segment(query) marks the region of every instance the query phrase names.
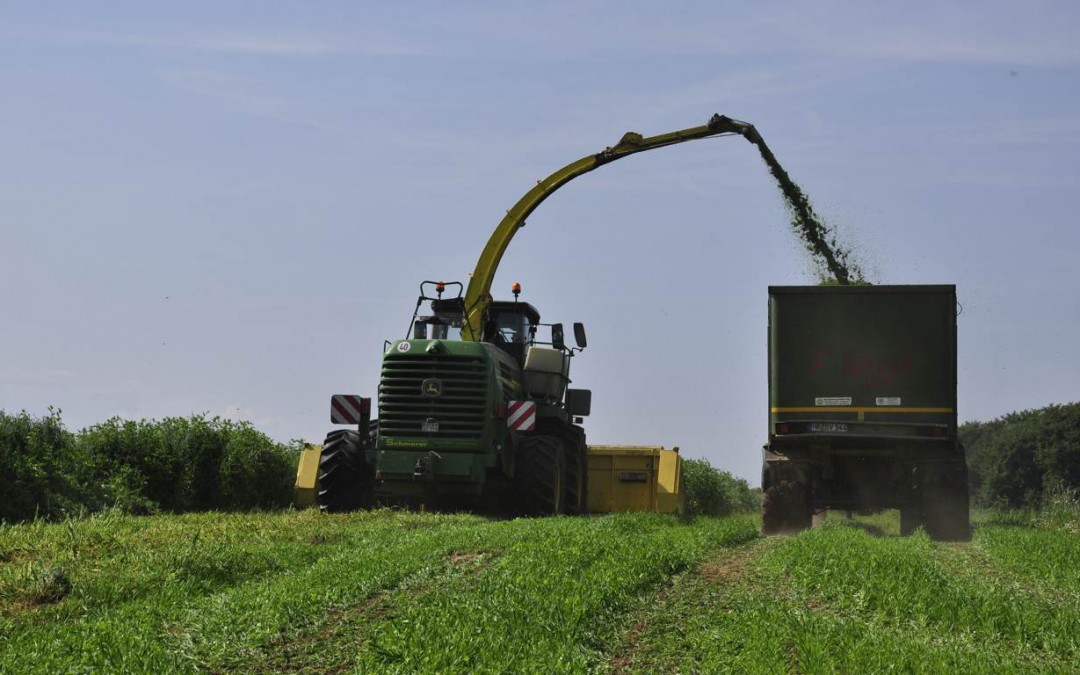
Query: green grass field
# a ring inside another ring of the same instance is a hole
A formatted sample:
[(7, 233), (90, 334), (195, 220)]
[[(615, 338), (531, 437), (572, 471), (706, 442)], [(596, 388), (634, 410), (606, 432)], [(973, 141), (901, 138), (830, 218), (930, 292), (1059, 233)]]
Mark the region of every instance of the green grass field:
[(110, 513), (53, 524), (37, 523), (0, 527), (0, 672), (602, 672), (682, 672), (1080, 672), (1080, 535), (1073, 529), (1048, 528), (999, 518), (984, 519), (970, 544), (935, 544), (921, 534), (906, 538), (890, 536), (895, 524), (885, 517), (854, 525), (838, 518), (796, 537), (758, 537), (756, 517), (701, 518), (691, 523), (652, 514), (494, 521), (472, 516), (374, 512), (336, 517), (304, 512), (136, 517)]

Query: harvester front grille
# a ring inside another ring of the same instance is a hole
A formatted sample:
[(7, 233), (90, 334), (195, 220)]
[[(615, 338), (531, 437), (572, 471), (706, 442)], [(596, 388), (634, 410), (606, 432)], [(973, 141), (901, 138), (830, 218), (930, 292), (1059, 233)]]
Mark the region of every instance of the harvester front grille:
[(386, 437), (428, 437), (460, 439), (477, 438), (481, 436), (487, 413), (486, 389), (487, 365), (483, 358), (422, 354), (387, 354), (383, 362), (379, 395), (379, 435)]

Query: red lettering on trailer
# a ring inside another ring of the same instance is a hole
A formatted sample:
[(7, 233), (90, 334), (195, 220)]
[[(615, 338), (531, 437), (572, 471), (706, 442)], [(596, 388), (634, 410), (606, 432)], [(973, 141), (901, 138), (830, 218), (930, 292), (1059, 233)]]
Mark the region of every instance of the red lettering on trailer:
[(859, 380), (864, 388), (872, 388), (891, 387), (897, 379), (911, 374), (914, 357), (910, 351), (899, 354), (886, 355), (850, 350), (843, 353), (842, 359), (832, 360), (834, 352), (828, 349), (819, 349), (812, 352), (806, 375), (811, 377), (824, 372), (835, 372), (838, 367), (841, 373)]
[(824, 367), (826, 363), (826, 359), (832, 355), (832, 350), (824, 349), (826, 350), (818, 350), (814, 352), (808, 372), (808, 376), (813, 376), (817, 371)]
[(331, 424), (360, 424), (362, 420), (370, 416), (371, 399), (353, 395), (333, 395), (331, 401)]
[(907, 352), (899, 356), (884, 356), (867, 353), (861, 354), (850, 352), (844, 358), (844, 373), (859, 378), (865, 378), (863, 385), (867, 388), (891, 386), (898, 376), (905, 376), (909, 374), (912, 366), (913, 356), (911, 352)]
[(535, 429), (537, 416), (537, 404), (533, 401), (511, 401), (508, 406), (508, 426), (510, 430), (519, 431), (531, 431)]

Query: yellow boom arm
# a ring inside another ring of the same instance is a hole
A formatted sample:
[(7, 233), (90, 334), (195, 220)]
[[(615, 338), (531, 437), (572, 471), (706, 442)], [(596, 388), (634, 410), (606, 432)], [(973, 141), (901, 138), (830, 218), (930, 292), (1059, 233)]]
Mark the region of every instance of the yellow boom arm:
[(761, 140), (753, 125), (715, 114), (705, 125), (649, 137), (633, 132), (627, 132), (616, 145), (567, 165), (540, 181), (510, 209), (492, 234), (479, 259), (470, 279), (465, 296), (465, 317), (462, 338), (468, 341), (480, 341), (486, 311), (492, 301), (490, 289), (501, 258), (518, 229), (524, 226), (526, 218), (549, 196), (568, 182), (603, 165), (633, 154), (693, 140), (725, 134), (740, 134), (756, 145)]

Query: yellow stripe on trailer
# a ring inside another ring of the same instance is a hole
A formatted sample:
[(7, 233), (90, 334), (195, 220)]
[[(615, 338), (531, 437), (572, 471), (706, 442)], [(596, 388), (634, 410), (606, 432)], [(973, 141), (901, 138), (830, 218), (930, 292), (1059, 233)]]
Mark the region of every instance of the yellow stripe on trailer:
[(587, 450), (589, 490), (589, 512), (596, 513), (631, 511), (645, 511), (682, 514), (685, 510), (681, 459), (677, 448), (669, 449), (659, 446), (590, 445)]
[(865, 414), (866, 413), (921, 413), (925, 414), (946, 413), (952, 413), (954, 408), (910, 407), (864, 407), (842, 406), (812, 406), (808, 407), (780, 407), (770, 408), (770, 413), (805, 413), (818, 412), (839, 413), (848, 412)]

